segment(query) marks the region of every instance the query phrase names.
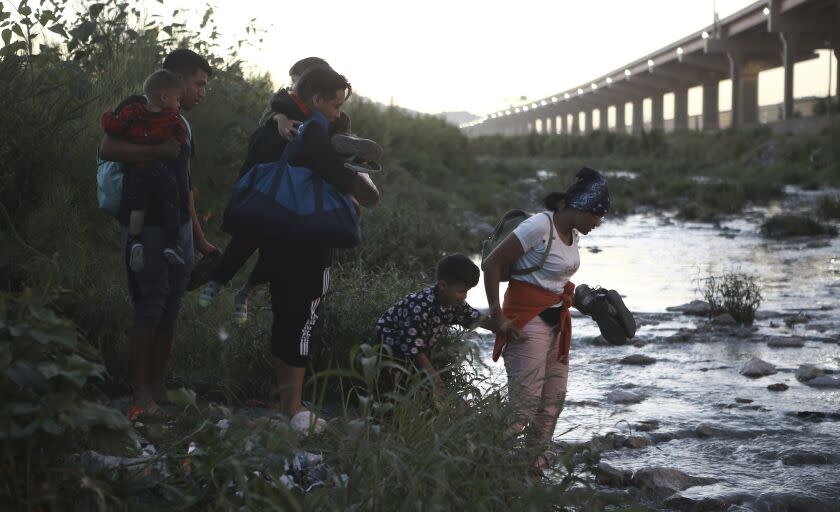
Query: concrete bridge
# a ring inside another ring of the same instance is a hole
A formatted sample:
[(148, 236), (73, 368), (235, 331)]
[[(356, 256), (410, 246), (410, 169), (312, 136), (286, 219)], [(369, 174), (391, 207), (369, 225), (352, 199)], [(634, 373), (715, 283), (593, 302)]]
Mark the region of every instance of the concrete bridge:
[[(840, 61), (840, 0), (761, 0), (714, 24), (626, 65), (571, 89), (527, 104), (495, 112), (461, 127), (469, 135), (548, 133), (578, 133), (592, 130), (595, 118), (601, 130), (640, 132), (644, 128), (643, 103), (648, 97), (651, 102), (650, 130), (664, 130), (663, 102), (666, 94), (673, 93), (674, 115), (669, 127), (679, 131), (689, 129), (688, 89), (702, 86), (702, 116), (693, 125), (704, 130), (716, 130), (721, 127), (718, 100), (719, 82), (730, 78), (732, 90), (729, 124), (735, 128), (759, 123), (758, 72), (779, 67), (784, 67), (784, 101), (781, 107), (781, 118), (786, 120), (794, 117), (794, 63), (818, 57), (815, 50), (831, 49)], [(836, 80), (840, 93), (840, 68)], [(632, 116), (627, 124), (626, 114)]]

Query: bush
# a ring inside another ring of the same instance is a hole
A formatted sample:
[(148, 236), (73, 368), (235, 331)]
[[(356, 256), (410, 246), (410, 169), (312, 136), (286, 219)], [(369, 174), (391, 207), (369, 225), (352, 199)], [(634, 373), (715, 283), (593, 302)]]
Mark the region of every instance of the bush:
[(837, 235), (837, 229), (832, 226), (823, 225), (816, 221), (808, 217), (797, 215), (777, 215), (765, 220), (760, 227), (760, 233), (765, 237), (778, 239), (801, 236), (820, 236), (824, 235), (833, 236)]
[(710, 314), (715, 315), (728, 312), (738, 323), (749, 325), (753, 323), (756, 311), (762, 302), (761, 289), (755, 277), (742, 273), (726, 273), (721, 276), (711, 276), (703, 279), (705, 286), (703, 292), (704, 299), (711, 305)]
[(95, 438), (101, 444), (107, 436), (117, 443), (126, 443), (129, 421), (117, 411), (85, 399), (83, 388), (90, 379), (100, 379), (106, 374), (96, 351), (80, 340), (72, 323), (57, 316), (45, 306), (43, 298), (35, 297), (28, 288), (19, 297), (0, 292), (0, 390), (3, 400), (0, 410), (0, 445), (3, 459), (0, 465), (0, 502), (18, 508), (33, 508), (42, 504), (61, 504), (65, 498), (58, 487), (66, 484), (71, 488), (78, 486), (74, 471), (56, 468), (66, 455), (84, 444), (85, 438)]

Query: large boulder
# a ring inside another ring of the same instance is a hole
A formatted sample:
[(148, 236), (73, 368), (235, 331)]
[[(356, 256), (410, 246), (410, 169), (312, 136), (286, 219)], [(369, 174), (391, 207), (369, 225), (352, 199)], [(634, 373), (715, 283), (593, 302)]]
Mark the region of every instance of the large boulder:
[(711, 307), (708, 302), (700, 300), (694, 300), (689, 303), (678, 306), (667, 307), (665, 311), (678, 312), (686, 315), (703, 316), (708, 316), (711, 311)]
[(824, 375), (823, 376), (819, 376), (805, 382), (805, 384), (812, 387), (823, 388), (832, 388), (836, 389), (840, 388), (840, 379)]
[(795, 374), (797, 380), (801, 382), (806, 382), (825, 374), (824, 370), (816, 367), (815, 365), (809, 364), (800, 365)]
[(651, 467), (641, 469), (635, 472), (632, 477), (631, 481), (634, 486), (657, 493), (661, 493), (665, 492), (670, 493), (681, 491), (690, 487), (702, 485), (709, 485), (718, 482), (716, 478), (698, 477), (694, 477), (674, 468), (662, 467)]
[(748, 377), (752, 377), (756, 378), (777, 373), (776, 367), (772, 364), (755, 357), (743, 364), (739, 372), (741, 374)]
[(830, 454), (821, 453), (798, 449), (792, 449), (786, 451), (781, 454), (781, 460), (784, 465), (792, 466), (807, 465), (821, 465), (834, 464), (838, 458)]
[(620, 364), (633, 365), (648, 365), (653, 364), (657, 361), (655, 358), (641, 354), (633, 354), (625, 357), (619, 361)]
[(632, 477), (632, 472), (628, 470), (620, 470), (604, 462), (600, 462), (595, 470), (596, 481), (600, 484), (612, 487), (623, 487), (629, 485)]

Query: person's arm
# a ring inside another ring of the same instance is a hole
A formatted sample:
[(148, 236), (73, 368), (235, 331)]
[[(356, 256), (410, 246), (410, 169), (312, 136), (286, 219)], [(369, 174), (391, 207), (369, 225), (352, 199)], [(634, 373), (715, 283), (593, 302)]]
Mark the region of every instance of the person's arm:
[(435, 392), (438, 397), (445, 395), (447, 390), (446, 386), (437, 370), (433, 366), (427, 354), (420, 352), (414, 358), (415, 362), (433, 381), (435, 385)]
[[(207, 255), (218, 250), (215, 246), (208, 241), (205, 236), (198, 218), (195, 206), (194, 195), (191, 187), (188, 194), (188, 203), (187, 205), (192, 227), (194, 241), (196, 250), (203, 255)], [(190, 163), (188, 159), (187, 164), (188, 177), (190, 174)]]
[(127, 142), (110, 135), (105, 134), (102, 139), (99, 148), (99, 155), (101, 159), (120, 162), (139, 162), (160, 159), (176, 159), (180, 153), (181, 145), (177, 140), (171, 139), (159, 145), (143, 145)]
[(277, 112), (277, 113), (272, 114), (271, 119), (276, 123), (278, 131), (281, 137), (290, 142), (295, 138), (298, 128), (302, 122), (291, 119), (285, 114)]
[(501, 278), (503, 268), (511, 265), (523, 255), (525, 251), (517, 236), (512, 232), (494, 249), (482, 263), (482, 269), (484, 273), (484, 280), (485, 290), (490, 310), (490, 316), (494, 318), (502, 318), (501, 305), (499, 298), (499, 285)]
[(378, 190), (369, 177), (355, 172), (345, 168), (341, 157), (333, 149), (328, 134), (323, 127), (315, 123), (307, 125), (299, 150), (289, 158), (291, 164), (307, 167), (320, 176), (343, 193), (353, 195), (360, 205), (367, 207), (374, 206), (379, 200), (379, 194)]

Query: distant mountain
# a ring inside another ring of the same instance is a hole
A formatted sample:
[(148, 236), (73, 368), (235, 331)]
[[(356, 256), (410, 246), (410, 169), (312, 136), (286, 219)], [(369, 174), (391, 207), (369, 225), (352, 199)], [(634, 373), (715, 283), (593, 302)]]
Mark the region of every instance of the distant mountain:
[(451, 124), (458, 126), (464, 123), (470, 122), (480, 118), (476, 115), (465, 111), (460, 111), (458, 112), (443, 112), (435, 115), (438, 117), (442, 118)]

